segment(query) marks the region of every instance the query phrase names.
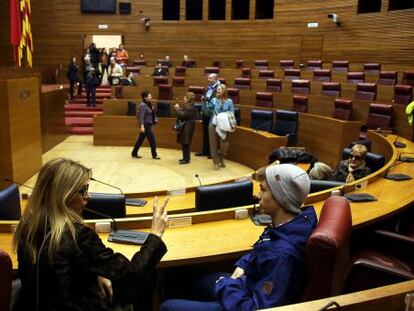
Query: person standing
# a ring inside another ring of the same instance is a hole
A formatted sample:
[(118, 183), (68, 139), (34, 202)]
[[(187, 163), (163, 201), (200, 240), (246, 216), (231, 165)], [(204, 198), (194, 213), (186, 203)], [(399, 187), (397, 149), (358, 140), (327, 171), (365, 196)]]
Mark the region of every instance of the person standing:
[(161, 158), (157, 155), (156, 146), (156, 142), (155, 137), (152, 131), (152, 127), (156, 122), (155, 111), (154, 107), (151, 102), (152, 96), (149, 91), (146, 90), (141, 93), (142, 101), (139, 107), (137, 112), (137, 116), (140, 126), (140, 133), (137, 139), (132, 151), (131, 156), (135, 158), (142, 158), (137, 154), (145, 138), (147, 138), (149, 142), (151, 149), (152, 158), (158, 160)]
[(110, 57), (110, 64), (108, 70), (108, 81), (110, 86), (117, 85), (121, 84), (120, 83), (121, 77), (123, 76), (123, 72), (122, 68), (118, 63), (117, 65), (116, 60), (114, 56)]
[(74, 96), (74, 87), (77, 82), (78, 84), (78, 90), (77, 95), (81, 95), (82, 85), (82, 83), (78, 76), (78, 69), (77, 60), (75, 56), (73, 56), (69, 64), (67, 73), (67, 77), (69, 81), (70, 85), (70, 90), (69, 88), (70, 94), (70, 99), (72, 100)]
[[(235, 127), (234, 112), (234, 108), (232, 100), (228, 97), (227, 88), (223, 83), (217, 86), (216, 95), (217, 97), (212, 100), (213, 107), (213, 116), (210, 120), (209, 129), (208, 127), (209, 133), (210, 150), (214, 166), (214, 170), (217, 170), (221, 167), (225, 167), (224, 158), (228, 153), (230, 131), (219, 132), (216, 128), (222, 128), (222, 117), (224, 117), (223, 121), (231, 126), (223, 126), (229, 129), (231, 127), (233, 131)], [(230, 117), (229, 112), (231, 113), (233, 122), (229, 121)]]
[(175, 106), (177, 114), (177, 118), (178, 122), (183, 122), (182, 126), (179, 130), (177, 134), (177, 142), (181, 144), (182, 148), (183, 158), (179, 160), (179, 164), (188, 164), (190, 161), (190, 146), (194, 132), (195, 128), (195, 124), (196, 112), (194, 107), (195, 95), (193, 92), (188, 92), (184, 97), (184, 106), (180, 107), (178, 103)]
[(101, 75), (99, 69), (93, 66), (90, 62), (89, 58), (85, 58), (85, 62), (84, 73), (85, 81), (87, 96), (87, 102), (86, 106), (89, 106), (96, 107), (96, 88), (100, 83), (101, 79)]
[(97, 48), (95, 43), (91, 43), (90, 48), (90, 57), (92, 65), (99, 70), (100, 52)]
[(209, 126), (211, 117), (213, 113), (213, 106), (212, 101), (216, 96), (216, 92), (217, 88), (220, 84), (217, 74), (213, 73), (214, 74), (209, 74), (207, 79), (208, 83), (207, 89), (201, 99), (203, 100), (202, 113), (203, 138), (202, 148), (203, 148), (201, 152), (196, 154), (196, 156), (206, 156), (211, 159), (209, 139)]
[(116, 58), (118, 62), (121, 66), (126, 66), (127, 63), (129, 58), (128, 52), (125, 50), (123, 45), (121, 44), (120, 43), (119, 47), (116, 52)]

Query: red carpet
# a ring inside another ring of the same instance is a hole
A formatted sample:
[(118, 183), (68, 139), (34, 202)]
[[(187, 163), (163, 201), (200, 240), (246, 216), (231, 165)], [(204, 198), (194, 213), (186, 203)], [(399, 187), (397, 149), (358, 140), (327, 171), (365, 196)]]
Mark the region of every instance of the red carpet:
[(103, 114), (103, 100), (111, 97), (111, 87), (98, 87), (96, 90), (96, 100), (97, 104), (96, 107), (86, 107), (86, 93), (83, 91), (81, 95), (75, 96), (73, 100), (69, 100), (65, 106), (65, 124), (70, 127), (70, 134), (81, 135), (88, 135), (93, 134), (93, 116)]

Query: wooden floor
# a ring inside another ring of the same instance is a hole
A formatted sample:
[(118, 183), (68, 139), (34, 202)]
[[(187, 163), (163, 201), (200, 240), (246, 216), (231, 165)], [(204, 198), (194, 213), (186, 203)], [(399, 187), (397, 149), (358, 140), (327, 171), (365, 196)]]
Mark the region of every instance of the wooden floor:
[[(250, 168), (234, 162), (226, 161), (227, 167), (214, 172), (212, 161), (204, 157), (195, 157), (193, 153), (190, 164), (179, 166), (178, 161), (183, 156), (180, 150), (165, 149), (159, 148), (157, 151), (162, 160), (153, 160), (149, 148), (143, 147), (140, 151), (141, 159), (131, 158), (131, 147), (105, 146), (93, 146), (93, 136), (70, 136), (64, 141), (43, 155), (43, 163), (55, 158), (62, 157), (73, 159), (92, 169), (94, 178), (119, 187), (126, 193), (137, 193), (186, 188), (200, 185), (194, 174), (198, 174), (202, 184), (208, 184), (221, 182), (246, 176), (254, 172)], [(117, 190), (95, 182), (90, 182), (90, 192), (100, 192), (113, 193)], [(37, 176), (33, 176), (26, 184), (33, 186)], [(27, 189), (21, 187), (21, 192), (28, 193)]]

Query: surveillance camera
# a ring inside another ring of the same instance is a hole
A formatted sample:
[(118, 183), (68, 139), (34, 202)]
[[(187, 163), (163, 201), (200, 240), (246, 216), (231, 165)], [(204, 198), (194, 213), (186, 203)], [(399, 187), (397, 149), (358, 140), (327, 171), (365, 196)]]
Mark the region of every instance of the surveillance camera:
[(338, 25), (340, 24), (339, 17), (338, 15), (334, 13), (331, 13), (326, 16), (331, 19), (332, 19), (332, 22), (337, 24)]

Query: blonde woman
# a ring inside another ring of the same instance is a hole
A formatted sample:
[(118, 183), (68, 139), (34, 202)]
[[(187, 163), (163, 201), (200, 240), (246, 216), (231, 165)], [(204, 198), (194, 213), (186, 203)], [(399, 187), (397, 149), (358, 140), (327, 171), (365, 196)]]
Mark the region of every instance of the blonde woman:
[[(221, 167), (225, 167), (224, 158), (228, 154), (229, 142), (230, 131), (225, 132), (221, 132), (216, 129), (221, 127), (219, 114), (231, 112), (231, 114), (226, 115), (230, 117), (228, 120), (233, 131), (235, 127), (234, 112), (234, 108), (232, 100), (228, 97), (227, 88), (223, 83), (217, 86), (216, 94), (216, 98), (212, 98), (213, 112), (213, 116), (210, 120), (209, 129), (209, 136), (210, 150), (214, 166), (214, 170), (218, 170)], [(232, 121), (231, 118), (232, 115)]]
[(311, 180), (332, 180), (332, 169), (326, 164), (322, 162), (316, 162), (311, 170), (310, 169), (309, 176)]
[(83, 223), (81, 214), (88, 200), (88, 189), (91, 176), (91, 170), (74, 161), (66, 159), (56, 159), (45, 164), (39, 173), (37, 181), (14, 237), (14, 245), (18, 252), (18, 269), (22, 287), (19, 303), (23, 310), (113, 310), (113, 305), (128, 304), (136, 294), (140, 285), (144, 285), (144, 280), (161, 259), (167, 250), (161, 238), (166, 226), (167, 217), (165, 208), (168, 199), (159, 207), (155, 199), (151, 233), (142, 248), (129, 260), (121, 254), (115, 253), (104, 245), (97, 233)]
[(368, 151), (366, 146), (359, 144), (355, 144), (351, 149), (349, 159), (341, 161), (336, 169), (333, 173), (333, 180), (349, 183), (362, 178), (372, 173), (372, 170), (366, 165), (365, 160)]

